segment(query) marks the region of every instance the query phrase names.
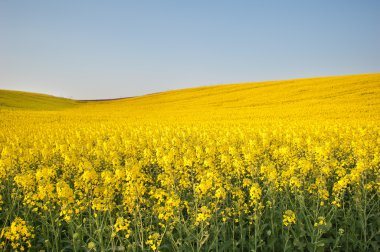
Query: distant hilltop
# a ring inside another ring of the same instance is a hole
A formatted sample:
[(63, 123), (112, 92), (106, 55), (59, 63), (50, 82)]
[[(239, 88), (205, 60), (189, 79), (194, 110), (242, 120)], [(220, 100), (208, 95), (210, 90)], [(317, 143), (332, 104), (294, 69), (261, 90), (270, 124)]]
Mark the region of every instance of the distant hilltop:
[(129, 97), (109, 99), (76, 100), (41, 94), (6, 90), (0, 90), (0, 109), (23, 110), (65, 110), (75, 108), (85, 109), (86, 113), (94, 112), (99, 114), (112, 112), (130, 116), (143, 117), (154, 116), (160, 118), (181, 117), (202, 118), (199, 120), (210, 120), (215, 117), (222, 118), (254, 118), (258, 119), (273, 118), (291, 118), (298, 120), (315, 116), (327, 118), (363, 117), (375, 119), (380, 119), (380, 73), (354, 75), (298, 79), (278, 81), (216, 85), (174, 90), (133, 97)]

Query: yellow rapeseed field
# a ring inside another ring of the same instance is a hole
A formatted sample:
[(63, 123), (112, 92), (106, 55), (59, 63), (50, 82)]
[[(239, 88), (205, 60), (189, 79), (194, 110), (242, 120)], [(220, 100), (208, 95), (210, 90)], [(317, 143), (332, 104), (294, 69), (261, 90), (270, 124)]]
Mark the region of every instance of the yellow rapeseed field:
[(380, 244), (380, 74), (360, 75), (211, 86), (172, 91), (112, 101), (76, 101), (20, 92), (0, 91), (0, 251), (33, 251), (379, 251)]

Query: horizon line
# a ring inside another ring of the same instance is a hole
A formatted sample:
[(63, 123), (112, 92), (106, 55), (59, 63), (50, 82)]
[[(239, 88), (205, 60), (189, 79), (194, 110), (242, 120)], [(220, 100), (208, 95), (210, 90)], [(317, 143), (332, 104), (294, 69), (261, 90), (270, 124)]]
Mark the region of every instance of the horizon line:
[(380, 74), (380, 72), (371, 72), (367, 73), (352, 74), (340, 75), (333, 75), (323, 76), (305, 77), (285, 79), (275, 79), (260, 81), (254, 81), (231, 83), (219, 83), (211, 84), (180, 88), (176, 89), (170, 89), (162, 91), (147, 93), (140, 95), (132, 96), (114, 97), (110, 98), (88, 99), (78, 99), (62, 96), (55, 95), (47, 93), (43, 93), (30, 91), (19, 90), (9, 89), (0, 89), (0, 91), (8, 91), (28, 93), (35, 94), (44, 95), (53, 97), (66, 99), (81, 102), (97, 102), (108, 101), (128, 99), (146, 96), (175, 91), (201, 88), (218, 86), (227, 85), (237, 85), (246, 84), (263, 83), (278, 82), (285, 81), (300, 80), (311, 79), (332, 78), (347, 77), (351, 76), (366, 75), (371, 75)]

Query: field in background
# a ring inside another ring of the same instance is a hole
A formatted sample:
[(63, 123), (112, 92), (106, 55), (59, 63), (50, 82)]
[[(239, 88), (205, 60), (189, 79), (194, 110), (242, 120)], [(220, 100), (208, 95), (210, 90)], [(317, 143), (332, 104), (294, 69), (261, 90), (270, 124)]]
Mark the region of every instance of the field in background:
[(79, 104), (79, 102), (74, 100), (47, 95), (17, 91), (0, 90), (0, 110), (3, 109), (17, 110), (21, 109), (26, 110), (57, 110), (70, 108), (75, 106)]
[(301, 250), (320, 251), (378, 251), (380, 242), (380, 125), (380, 74), (347, 76), (212, 86), (178, 90), (118, 100), (100, 101), (78, 101), (31, 93), (0, 90), (0, 245), (4, 250), (93, 251), (287, 251)]
[[(379, 110), (380, 74), (360, 75), (306, 79), (252, 83), (222, 85), (210, 86), (177, 90), (117, 100), (87, 101), (79, 101), (33, 93), (0, 90), (0, 109), (9, 109), (46, 110), (51, 111), (72, 108), (79, 109), (78, 113), (83, 112), (87, 115), (113, 116), (135, 118), (141, 118), (152, 121), (171, 119), (177, 121), (180, 116), (185, 122), (192, 121), (212, 121), (216, 119), (223, 121), (232, 121), (236, 119), (245, 119), (252, 121), (274, 120), (279, 122), (283, 119), (288, 121), (307, 120), (318, 118), (335, 120), (340, 118), (344, 120), (362, 118), (372, 120), (380, 119)], [(73, 114), (69, 109), (66, 114)]]

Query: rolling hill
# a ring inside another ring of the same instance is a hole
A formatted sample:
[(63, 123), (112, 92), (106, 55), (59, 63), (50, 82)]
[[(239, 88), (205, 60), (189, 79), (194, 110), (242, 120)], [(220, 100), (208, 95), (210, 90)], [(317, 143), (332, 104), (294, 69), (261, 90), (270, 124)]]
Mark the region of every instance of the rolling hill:
[(5, 109), (43, 110), (57, 110), (71, 108), (74, 106), (79, 104), (80, 102), (73, 100), (65, 98), (57, 97), (49, 95), (35, 93), (18, 91), (8, 90), (0, 90), (0, 108)]
[(0, 90), (0, 107), (5, 108), (41, 110), (79, 110), (88, 115), (105, 116), (123, 116), (136, 119), (143, 118), (158, 120), (174, 119), (193, 120), (226, 120), (241, 119), (276, 120), (280, 119), (305, 120), (312, 118), (341, 119), (352, 119), (357, 120), (361, 118), (376, 120), (380, 119), (380, 74), (363, 74), (357, 75), (300, 79), (251, 83), (231, 84), (208, 86), (176, 90), (116, 100), (79, 101), (45, 95), (14, 91), (8, 91)]

